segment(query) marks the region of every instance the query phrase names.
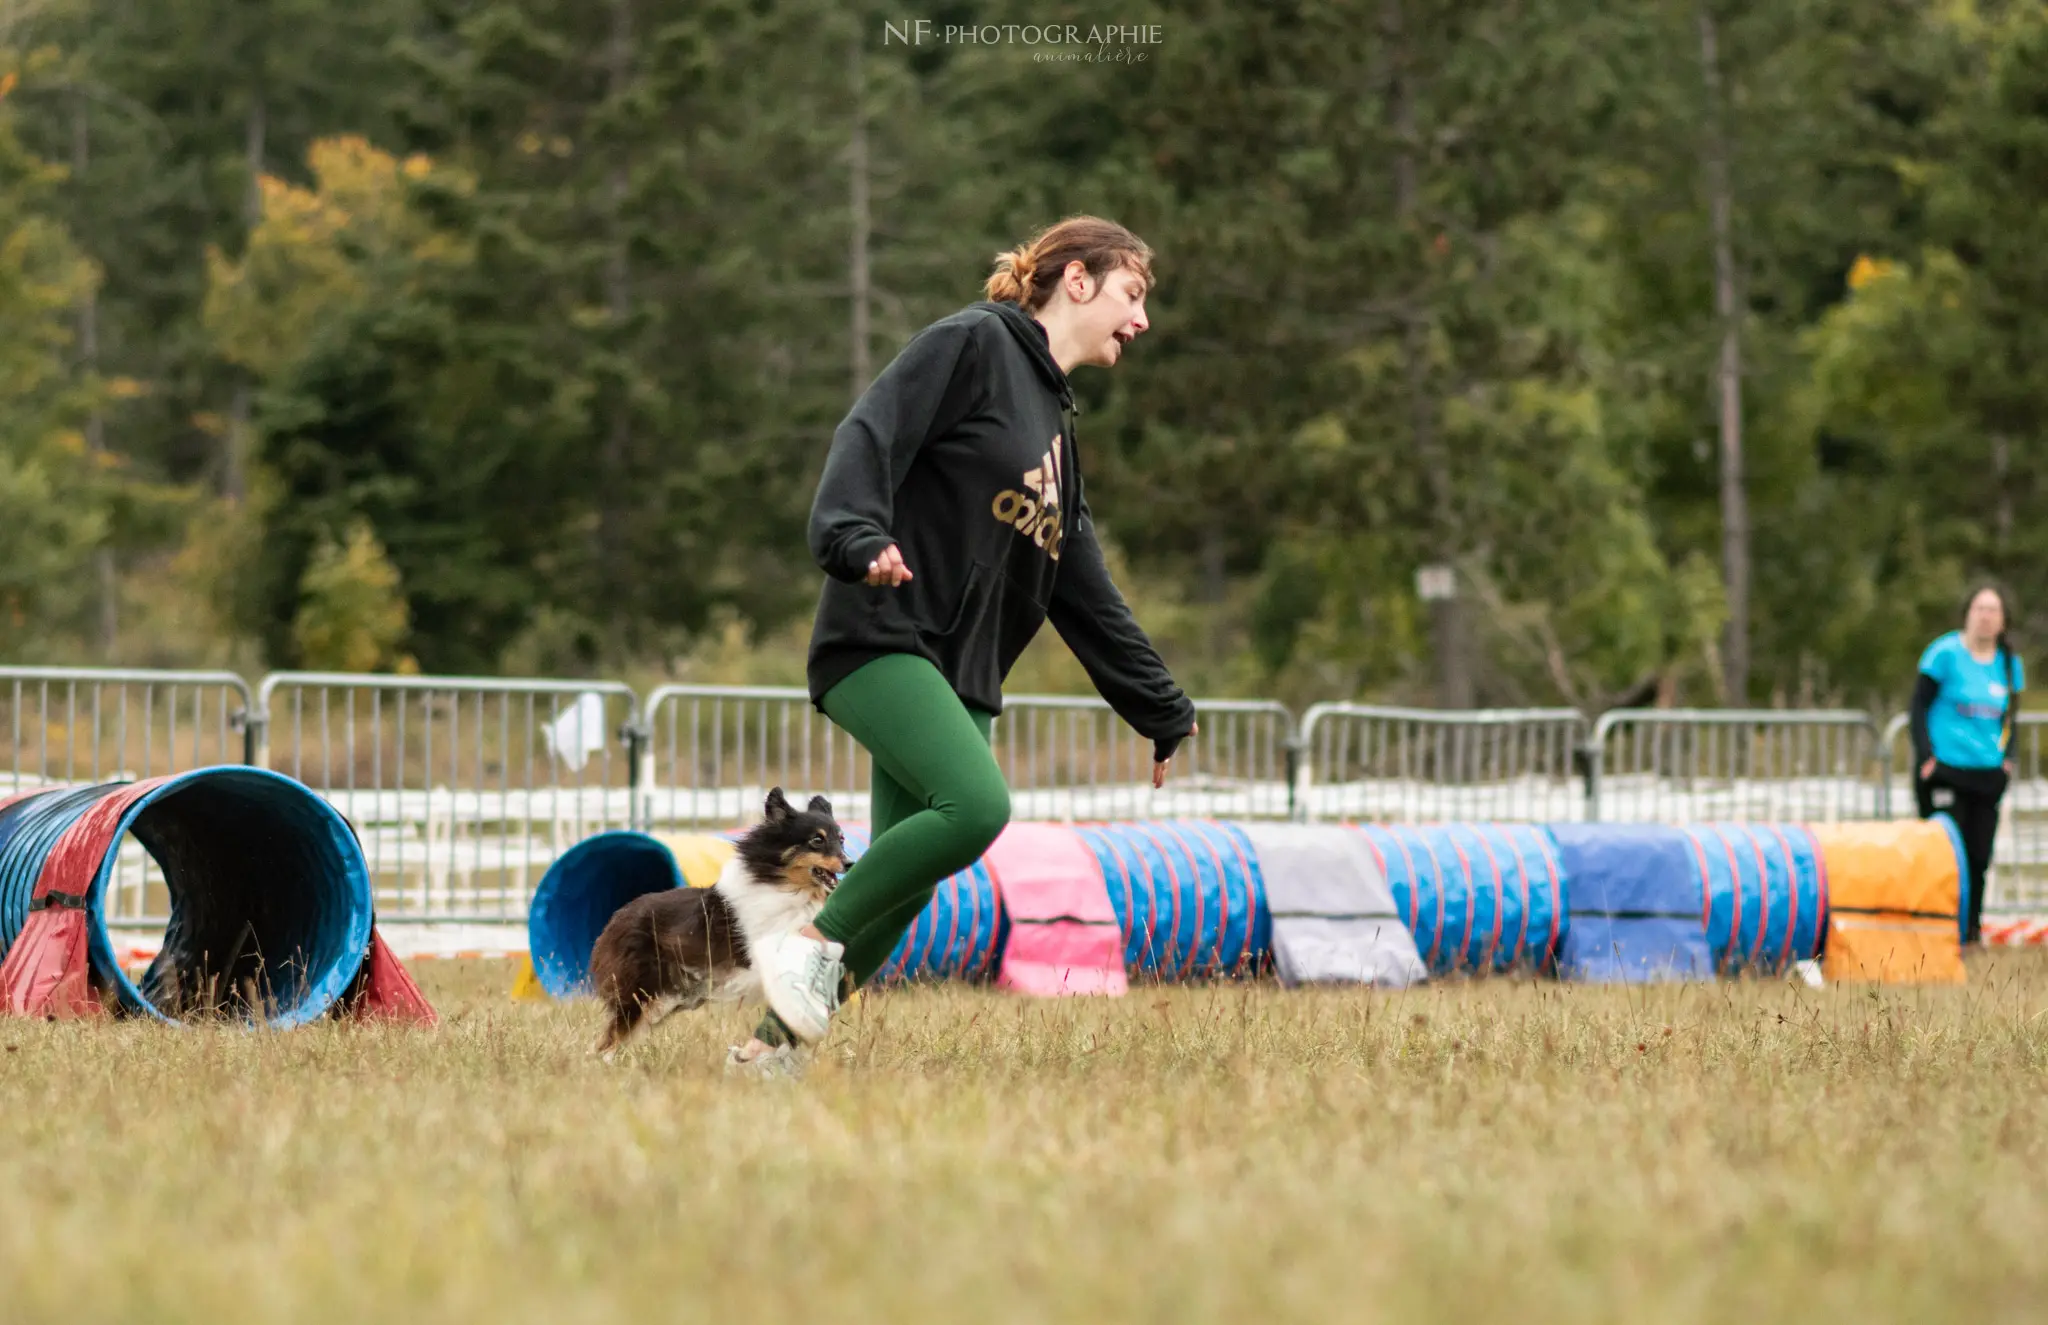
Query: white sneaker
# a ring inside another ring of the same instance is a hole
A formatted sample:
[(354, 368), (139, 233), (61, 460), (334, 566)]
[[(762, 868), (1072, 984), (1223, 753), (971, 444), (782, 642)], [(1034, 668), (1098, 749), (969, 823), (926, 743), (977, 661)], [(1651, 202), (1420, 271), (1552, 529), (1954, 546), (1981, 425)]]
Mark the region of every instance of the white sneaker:
[(807, 1057), (793, 1045), (778, 1046), (750, 1059), (743, 1056), (743, 1046), (735, 1045), (730, 1048), (725, 1067), (726, 1076), (759, 1079), (797, 1079), (802, 1077)]
[(799, 934), (786, 934), (755, 955), (761, 966), (761, 981), (765, 1001), (791, 1032), (807, 1045), (824, 1038), (840, 999), (843, 947), (839, 942), (813, 940)]

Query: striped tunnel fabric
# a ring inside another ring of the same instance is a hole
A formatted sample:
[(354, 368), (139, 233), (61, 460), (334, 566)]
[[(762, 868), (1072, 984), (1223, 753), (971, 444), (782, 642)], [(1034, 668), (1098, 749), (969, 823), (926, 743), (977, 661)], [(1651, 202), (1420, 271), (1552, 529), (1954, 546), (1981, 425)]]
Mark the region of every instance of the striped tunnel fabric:
[(1813, 834), (1802, 826), (1767, 824), (1711, 824), (1680, 827), (1706, 886), (1707, 936), (1717, 969), (1725, 973), (1781, 973), (1797, 961), (1816, 957), (1825, 920), (1824, 871)]
[(1554, 842), (1543, 828), (1528, 825), (1446, 824), (1436, 825), (1358, 825), (1382, 870), (1426, 964), (1436, 974), (1550, 970), (1564, 935), (1567, 881)]
[(1167, 979), (1239, 974), (1255, 969), (1271, 945), (1257, 854), (1243, 828), (1230, 824), (1196, 821), (1148, 821), (1076, 826), (1101, 867), (1109, 897), (1125, 937), (1125, 963), (1132, 971)]

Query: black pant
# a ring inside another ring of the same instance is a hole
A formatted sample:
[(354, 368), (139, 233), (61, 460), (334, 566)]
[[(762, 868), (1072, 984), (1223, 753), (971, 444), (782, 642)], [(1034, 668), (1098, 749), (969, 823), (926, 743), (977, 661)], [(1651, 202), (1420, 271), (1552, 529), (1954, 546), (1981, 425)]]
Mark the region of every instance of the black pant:
[(1998, 823), (2000, 802), (2008, 781), (2003, 769), (1959, 769), (1938, 763), (1929, 779), (1915, 781), (1919, 815), (1924, 819), (1945, 810), (1956, 823), (1964, 844), (1969, 874), (1965, 942), (1977, 942), (1980, 938), (1986, 874), (1990, 862)]

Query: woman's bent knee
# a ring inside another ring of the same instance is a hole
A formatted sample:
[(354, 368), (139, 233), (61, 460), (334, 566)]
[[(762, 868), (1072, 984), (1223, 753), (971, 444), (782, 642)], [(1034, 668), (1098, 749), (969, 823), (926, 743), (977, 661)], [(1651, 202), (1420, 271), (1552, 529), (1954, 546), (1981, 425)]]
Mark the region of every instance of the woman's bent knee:
[(962, 795), (954, 804), (952, 817), (957, 827), (964, 847), (971, 846), (975, 859), (994, 842), (1010, 821), (1011, 801), (1008, 787), (999, 781)]

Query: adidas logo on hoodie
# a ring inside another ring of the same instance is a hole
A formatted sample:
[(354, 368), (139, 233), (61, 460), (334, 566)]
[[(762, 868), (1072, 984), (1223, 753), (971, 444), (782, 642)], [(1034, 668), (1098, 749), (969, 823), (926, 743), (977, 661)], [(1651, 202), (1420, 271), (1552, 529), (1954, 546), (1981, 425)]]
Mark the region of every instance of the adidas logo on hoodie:
[(1059, 457), (1062, 437), (1056, 434), (1039, 465), (1024, 472), (1021, 486), (1027, 491), (1005, 490), (995, 498), (991, 509), (997, 521), (1014, 527), (1055, 561), (1059, 559), (1063, 523), (1060, 507), (1060, 488)]

